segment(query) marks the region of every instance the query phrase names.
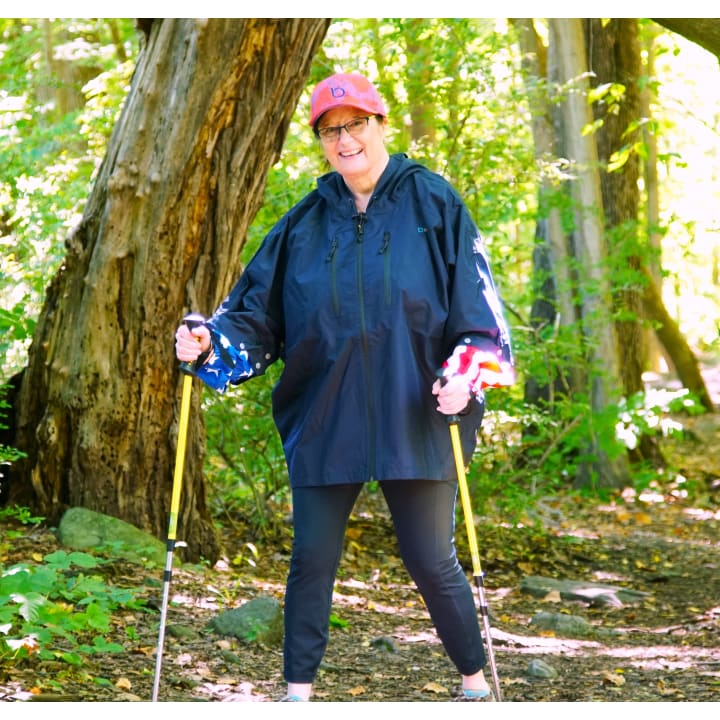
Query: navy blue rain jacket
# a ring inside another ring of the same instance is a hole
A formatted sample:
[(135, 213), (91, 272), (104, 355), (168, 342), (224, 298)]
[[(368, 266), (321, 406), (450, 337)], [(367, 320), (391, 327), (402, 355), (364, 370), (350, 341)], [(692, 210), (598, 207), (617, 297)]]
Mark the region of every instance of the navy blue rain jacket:
[[(220, 366), (226, 365), (228, 383), (236, 384), (265, 371), (269, 364), (281, 358), (285, 366), (273, 393), (273, 415), (283, 443), (292, 487), (398, 479), (452, 479), (456, 473), (446, 415), (439, 413), (431, 390), (438, 369), (460, 341), (501, 350), (505, 360), (512, 362), (510, 339), (480, 234), (459, 195), (446, 180), (402, 154), (392, 155), (364, 214), (358, 212), (342, 177), (333, 171), (318, 179), (317, 188), (287, 213), (268, 234), (231, 292), (208, 322)], [(468, 461), (474, 449), (484, 407), (483, 397), (460, 422), (463, 449)], [(241, 354), (245, 364), (243, 372), (233, 371)]]

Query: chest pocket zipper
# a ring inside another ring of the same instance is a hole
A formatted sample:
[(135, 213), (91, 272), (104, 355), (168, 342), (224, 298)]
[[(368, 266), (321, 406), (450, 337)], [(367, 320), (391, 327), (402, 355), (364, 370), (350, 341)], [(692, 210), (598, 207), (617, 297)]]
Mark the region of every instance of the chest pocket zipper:
[(340, 316), (340, 311), (337, 283), (337, 267), (336, 254), (338, 247), (338, 241), (336, 237), (333, 237), (329, 253), (325, 260), (330, 264), (330, 277), (333, 308), (335, 316)]
[(390, 306), (391, 298), (390, 253), (390, 232), (386, 231), (384, 234), (383, 244), (378, 253), (383, 255), (384, 294), (384, 296), (386, 306)]

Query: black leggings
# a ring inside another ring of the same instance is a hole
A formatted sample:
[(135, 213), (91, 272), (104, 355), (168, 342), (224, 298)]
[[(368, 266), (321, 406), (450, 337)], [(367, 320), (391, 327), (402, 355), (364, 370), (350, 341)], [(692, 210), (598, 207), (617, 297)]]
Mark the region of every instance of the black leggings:
[[(438, 634), (450, 658), (461, 675), (472, 675), (484, 667), (486, 660), (472, 589), (456, 557), (454, 541), (454, 524), (457, 481), (402, 480), (380, 482), (394, 525), (403, 562), (422, 595)], [(312, 683), (328, 644), (330, 615), (335, 578), (342, 553), (347, 522), (362, 485), (361, 484), (298, 488), (293, 490), (294, 541), (285, 598), (284, 674), (287, 682)]]

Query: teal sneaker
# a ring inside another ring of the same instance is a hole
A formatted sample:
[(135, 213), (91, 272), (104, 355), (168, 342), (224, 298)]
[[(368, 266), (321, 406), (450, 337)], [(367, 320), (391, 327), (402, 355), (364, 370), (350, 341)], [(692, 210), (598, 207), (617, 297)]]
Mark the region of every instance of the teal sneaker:
[(454, 700), (461, 702), (495, 702), (496, 700), (494, 693), (492, 689), (486, 689), (478, 690), (459, 688), (458, 692)]

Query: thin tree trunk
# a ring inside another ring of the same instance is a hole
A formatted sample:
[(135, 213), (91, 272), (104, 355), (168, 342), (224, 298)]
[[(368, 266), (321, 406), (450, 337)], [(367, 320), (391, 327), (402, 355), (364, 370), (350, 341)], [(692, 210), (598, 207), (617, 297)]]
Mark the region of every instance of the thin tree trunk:
[(407, 91), (408, 95), (408, 103), (411, 115), (411, 141), (432, 144), (435, 138), (434, 106), (424, 101), (428, 98), (427, 88), (434, 76), (433, 60), (428, 44), (423, 41), (422, 34), (430, 29), (428, 20), (424, 18), (408, 19), (407, 46), (408, 58), (412, 68), (408, 73)]
[(676, 323), (667, 311), (657, 286), (649, 272), (647, 272), (642, 301), (645, 316), (654, 324), (656, 333), (671, 360), (674, 369), (683, 386), (697, 395), (703, 407), (710, 412), (716, 412), (715, 408), (701, 372), (698, 361)]
[[(651, 255), (649, 262), (650, 273), (658, 287), (662, 287), (662, 236), (659, 231), (660, 219), (659, 181), (657, 168), (658, 154), (656, 134), (651, 123), (652, 117), (651, 110), (654, 97), (654, 91), (652, 83), (647, 83), (641, 92), (641, 115), (645, 121), (643, 125), (643, 141), (647, 151), (642, 167), (646, 199), (646, 231)], [(648, 369), (661, 371), (662, 349), (655, 334), (651, 329), (646, 332), (648, 351)], [(646, 29), (644, 76), (655, 77), (655, 39), (658, 33)]]

